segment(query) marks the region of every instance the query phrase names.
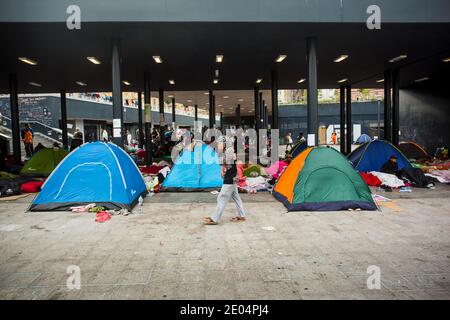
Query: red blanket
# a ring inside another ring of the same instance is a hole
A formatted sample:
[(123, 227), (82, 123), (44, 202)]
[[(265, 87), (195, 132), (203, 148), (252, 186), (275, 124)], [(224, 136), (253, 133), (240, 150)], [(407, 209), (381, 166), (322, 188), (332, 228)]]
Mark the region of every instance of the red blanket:
[(379, 186), (382, 184), (381, 180), (377, 177), (373, 175), (370, 173), (359, 172), (362, 178), (363, 178), (367, 185), (372, 186)]
[(21, 185), (21, 189), (22, 193), (35, 193), (40, 191), (40, 189), (44, 182), (42, 181), (31, 181), (24, 183)]
[(139, 167), (139, 170), (142, 172), (140, 173), (149, 174), (156, 174), (165, 166), (159, 166), (153, 165), (149, 167)]

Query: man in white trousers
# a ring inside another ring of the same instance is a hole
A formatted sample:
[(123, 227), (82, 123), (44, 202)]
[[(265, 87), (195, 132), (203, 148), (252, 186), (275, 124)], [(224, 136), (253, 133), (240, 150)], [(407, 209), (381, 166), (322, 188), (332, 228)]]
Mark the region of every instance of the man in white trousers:
[(233, 158), (232, 164), (227, 164), (223, 165), (222, 170), (222, 175), (224, 179), (223, 185), (217, 199), (217, 205), (215, 213), (209, 217), (205, 217), (203, 221), (205, 225), (217, 225), (220, 221), (223, 212), (226, 206), (230, 199), (234, 200), (237, 210), (237, 216), (231, 219), (232, 222), (242, 222), (246, 220), (246, 214), (244, 209), (243, 204), (238, 192), (236, 174), (237, 176), (237, 169), (235, 161)]

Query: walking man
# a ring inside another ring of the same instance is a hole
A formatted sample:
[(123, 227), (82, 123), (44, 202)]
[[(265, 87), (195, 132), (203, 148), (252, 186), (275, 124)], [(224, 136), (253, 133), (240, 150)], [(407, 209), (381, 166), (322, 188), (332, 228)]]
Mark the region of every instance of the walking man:
[(223, 165), (222, 170), (222, 175), (224, 179), (223, 185), (217, 199), (217, 205), (215, 213), (210, 217), (205, 217), (203, 223), (206, 225), (217, 225), (221, 218), (223, 212), (228, 202), (232, 199), (235, 203), (237, 210), (237, 216), (232, 218), (230, 222), (242, 222), (246, 220), (246, 214), (244, 209), (243, 204), (238, 192), (236, 174), (237, 176), (236, 157), (233, 153), (233, 159), (231, 164), (227, 164)]
[(21, 131), (21, 138), (24, 144), (26, 154), (26, 158), (29, 159), (32, 157), (33, 151), (33, 142), (34, 134), (32, 129), (27, 122), (26, 124), (25, 122), (24, 127)]

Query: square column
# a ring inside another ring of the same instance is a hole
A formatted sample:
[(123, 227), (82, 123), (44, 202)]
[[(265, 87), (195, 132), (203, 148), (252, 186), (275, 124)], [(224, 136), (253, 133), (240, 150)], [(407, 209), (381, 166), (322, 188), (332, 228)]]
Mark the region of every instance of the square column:
[(389, 69), (385, 71), (384, 80), (384, 140), (391, 142), (392, 142), (392, 129), (391, 124), (392, 120), (391, 115), (391, 91), (392, 73)]
[(348, 154), (351, 152), (353, 140), (352, 135), (353, 131), (352, 118), (352, 106), (351, 102), (352, 98), (351, 93), (351, 85), (346, 85), (346, 153)]
[(346, 119), (345, 110), (346, 106), (345, 103), (346, 97), (346, 93), (345, 86), (343, 85), (339, 87), (340, 91), (340, 152), (344, 154), (348, 154), (346, 152), (346, 128), (345, 130), (346, 124)]
[(172, 98), (172, 123), (173, 129), (175, 129), (176, 115), (176, 107), (175, 98)]
[(68, 142), (67, 118), (67, 108), (66, 95), (66, 91), (64, 90), (60, 90), (61, 117), (62, 143), (64, 148), (67, 150), (69, 149)]
[[(151, 101), (150, 77), (149, 72), (144, 72), (144, 100), (145, 122), (145, 138), (146, 160), (146, 166), (152, 165), (153, 159), (153, 148), (152, 135), (151, 128), (152, 128), (151, 124), (152, 120)], [(143, 137), (140, 137), (141, 140)], [(140, 130), (140, 136), (141, 132)], [(142, 135), (143, 136), (143, 131)]]
[(307, 40), (307, 130), (308, 134), (314, 134), (315, 138), (315, 145), (319, 144), (318, 143), (318, 100), (317, 67), (317, 41), (315, 37), (308, 37)]
[(209, 128), (213, 128), (214, 123), (213, 118), (213, 94), (212, 90), (209, 90), (209, 96), (208, 94), (209, 102), (209, 114), (208, 112), (209, 120)]
[(278, 108), (278, 79), (276, 70), (272, 70), (271, 75), (271, 83), (272, 87), (271, 88), (272, 110), (272, 114), (271, 129), (279, 129)]
[(113, 127), (112, 140), (117, 146), (124, 147), (124, 135), (123, 112), (122, 90), (121, 87), (121, 66), (120, 45), (120, 41), (114, 38), (112, 48), (112, 89), (113, 111)]
[(137, 136), (138, 142), (138, 147), (142, 149), (144, 145), (144, 137), (143, 118), (143, 113), (142, 96), (142, 92), (138, 91), (140, 92), (137, 92), (138, 98), (138, 138)]
[(399, 143), (399, 83), (400, 79), (399, 74), (399, 70), (395, 70), (392, 74), (392, 144), (397, 147), (398, 147)]
[(20, 130), (19, 118), (18, 95), (17, 82), (17, 78), (16, 74), (11, 73), (9, 76), (9, 85), (10, 103), (11, 121), (11, 125), (13, 148), (13, 157), (15, 165), (20, 165), (21, 163)]
[(159, 91), (159, 114), (160, 120), (159, 118), (160, 132), (160, 145), (163, 146), (165, 141), (164, 132), (164, 131), (163, 127), (165, 122), (164, 109), (164, 92), (163, 88), (160, 88)]

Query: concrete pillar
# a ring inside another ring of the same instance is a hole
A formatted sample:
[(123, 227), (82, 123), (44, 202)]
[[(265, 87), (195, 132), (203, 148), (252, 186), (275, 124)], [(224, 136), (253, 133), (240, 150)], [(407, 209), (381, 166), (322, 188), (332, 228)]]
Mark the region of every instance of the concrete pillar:
[(69, 149), (68, 142), (67, 118), (67, 110), (66, 91), (61, 89), (60, 93), (60, 97), (61, 115), (61, 119), (62, 141), (63, 147), (67, 150)]
[(307, 113), (308, 111), (307, 120), (308, 134), (315, 134), (315, 144), (318, 145), (318, 100), (317, 67), (317, 40), (313, 37), (308, 37), (307, 40)]
[(143, 117), (143, 107), (142, 96), (142, 92), (138, 91), (140, 92), (137, 92), (138, 98), (138, 137), (137, 137), (139, 149), (140, 148), (142, 149), (144, 145), (144, 136)]
[(352, 151), (351, 149), (353, 140), (352, 135), (353, 129), (352, 118), (351, 89), (351, 85), (346, 85), (346, 146), (346, 151), (348, 155)]
[(172, 98), (172, 125), (173, 129), (175, 129), (176, 115), (176, 107), (175, 98)]
[(346, 149), (346, 132), (345, 134), (346, 118), (345, 112), (346, 104), (345, 106), (346, 93), (345, 86), (341, 84), (340, 89), (340, 152), (344, 154), (347, 154)]
[(235, 120), (236, 126), (238, 129), (241, 125), (241, 112), (240, 114), (241, 109), (240, 104), (238, 104), (236, 110)]
[(256, 87), (254, 89), (254, 99), (255, 117), (255, 129), (258, 133), (258, 131), (260, 127), (260, 120), (259, 122), (260, 117), (259, 98), (259, 89), (260, 88)]
[(213, 127), (216, 127), (216, 102), (215, 95), (212, 96), (213, 108), (213, 115), (212, 119), (213, 123)]
[(259, 92), (259, 105), (258, 103), (259, 109), (259, 125), (262, 130), (264, 127), (264, 125), (262, 121), (261, 121), (263, 118), (263, 93), (261, 92)]
[(17, 78), (16, 74), (10, 73), (9, 76), (9, 85), (10, 103), (11, 121), (11, 125), (13, 148), (13, 160), (16, 165), (20, 165), (21, 163), (20, 132), (19, 116), (18, 97)]
[(159, 118), (160, 132), (160, 142), (161, 146), (163, 146), (165, 141), (164, 133), (164, 129), (163, 129), (165, 121), (164, 114), (164, 92), (163, 88), (160, 88), (159, 91), (159, 112), (160, 120)]
[(391, 82), (392, 77), (391, 76), (392, 74), (390, 70), (386, 70), (384, 76), (384, 140), (391, 142), (392, 142), (392, 129), (391, 124), (392, 120), (391, 115)]
[(272, 112), (271, 130), (272, 129), (279, 129), (279, 121), (278, 116), (279, 118), (278, 107), (278, 79), (276, 70), (272, 70), (271, 75), (271, 86), (272, 84), (271, 91)]
[(209, 128), (213, 128), (214, 126), (214, 107), (213, 94), (212, 90), (209, 90)]
[(121, 66), (120, 45), (120, 41), (114, 38), (112, 46), (112, 89), (113, 111), (113, 127), (112, 140), (117, 146), (123, 147), (124, 143), (124, 138), (123, 109), (122, 97), (121, 80)]
[(152, 113), (151, 108), (151, 98), (150, 79), (150, 75), (147, 71), (144, 74), (144, 97), (145, 119), (145, 138), (146, 160), (146, 166), (151, 166), (153, 161), (153, 146), (151, 130), (151, 123), (152, 119), (151, 117)]
[(398, 147), (399, 143), (399, 83), (400, 79), (399, 74), (399, 70), (395, 70), (392, 74), (392, 130), (392, 144), (397, 147)]
[(256, 151), (257, 157), (258, 160), (259, 158), (259, 130), (261, 126), (260, 121), (260, 100), (259, 89), (260, 88), (256, 87), (254, 89), (254, 98), (255, 118), (255, 128), (257, 137), (256, 141), (257, 153)]

